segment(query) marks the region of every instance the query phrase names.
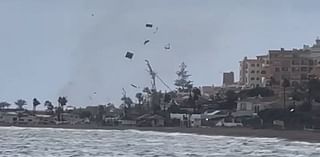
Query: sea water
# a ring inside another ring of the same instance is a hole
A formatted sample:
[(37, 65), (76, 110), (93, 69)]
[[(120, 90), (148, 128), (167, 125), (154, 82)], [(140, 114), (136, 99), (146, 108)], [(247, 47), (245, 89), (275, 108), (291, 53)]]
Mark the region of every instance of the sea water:
[(282, 139), (272, 138), (259, 138), (239, 137), (217, 136), (209, 136), (178, 133), (166, 133), (147, 131), (125, 130), (87, 130), (65, 129), (33, 128), (5, 127), (0, 127), (0, 156), (35, 157), (41, 157), (60, 156), (65, 157), (98, 156), (102, 157), (115, 156), (122, 156), (133, 157), (137, 156), (150, 157), (200, 157), (204, 156), (221, 157), (240, 157), (250, 156), (255, 157), (259, 156), (270, 157), (300, 157), (308, 156), (320, 157), (320, 144), (316, 143), (300, 142), (290, 141)]

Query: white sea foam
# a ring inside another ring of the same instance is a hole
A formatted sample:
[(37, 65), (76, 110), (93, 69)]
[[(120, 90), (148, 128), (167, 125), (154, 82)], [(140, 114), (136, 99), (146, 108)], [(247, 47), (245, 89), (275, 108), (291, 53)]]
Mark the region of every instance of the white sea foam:
[(139, 156), (230, 156), (276, 156), (284, 156), (291, 157), (302, 156), (320, 156), (320, 143), (296, 142), (273, 138), (259, 138), (239, 137), (217, 136), (211, 136), (181, 133), (168, 133), (152, 131), (124, 130), (86, 130), (66, 129), (44, 128), (30, 128), (8, 127), (0, 127), (0, 156), (30, 156), (34, 157), (51, 156), (124, 156), (132, 157)]

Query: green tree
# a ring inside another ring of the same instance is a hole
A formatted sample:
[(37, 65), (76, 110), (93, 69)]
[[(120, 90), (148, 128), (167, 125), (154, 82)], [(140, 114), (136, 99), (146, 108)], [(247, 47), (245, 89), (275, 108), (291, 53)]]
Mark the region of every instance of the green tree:
[(0, 102), (0, 109), (9, 108), (7, 107), (11, 106), (11, 104), (7, 102)]
[(33, 111), (35, 112), (36, 111), (36, 107), (41, 104), (35, 97), (33, 100)]
[(143, 100), (143, 94), (141, 93), (136, 93), (136, 97), (138, 101), (138, 103), (140, 106)]
[(62, 108), (62, 110), (64, 106), (66, 106), (68, 101), (66, 97), (59, 97), (58, 100), (59, 106), (63, 107)]
[(192, 86), (192, 81), (188, 80), (191, 75), (190, 75), (186, 69), (187, 67), (185, 63), (183, 61), (179, 67), (180, 69), (176, 73), (178, 77), (178, 79), (176, 79), (174, 84), (177, 86), (179, 91), (189, 91), (191, 90), (193, 85)]
[(44, 106), (47, 107), (47, 111), (51, 112), (49, 113), (53, 113), (53, 111), (54, 107), (51, 101), (48, 100), (44, 102)]
[(62, 120), (63, 122), (63, 118), (62, 114), (64, 110), (64, 106), (66, 106), (68, 101), (66, 97), (59, 97), (58, 100), (59, 105), (56, 111), (57, 111), (58, 117), (58, 121)]
[(25, 100), (21, 99), (20, 99), (16, 101), (15, 104), (16, 106), (17, 104), (17, 108), (20, 110), (21, 110), (25, 109), (23, 107), (28, 104), (27, 103)]
[(151, 94), (151, 90), (147, 87), (146, 86), (143, 90), (144, 93)]
[(197, 102), (199, 99), (201, 95), (201, 92), (199, 88), (194, 87), (192, 90), (192, 96), (191, 94), (192, 98), (192, 103), (194, 110), (195, 113), (197, 109), (199, 112), (200, 106), (201, 105), (197, 104)]
[(130, 109), (132, 104), (133, 104), (133, 102), (131, 98), (126, 96), (123, 96), (121, 99), (126, 106), (127, 107)]

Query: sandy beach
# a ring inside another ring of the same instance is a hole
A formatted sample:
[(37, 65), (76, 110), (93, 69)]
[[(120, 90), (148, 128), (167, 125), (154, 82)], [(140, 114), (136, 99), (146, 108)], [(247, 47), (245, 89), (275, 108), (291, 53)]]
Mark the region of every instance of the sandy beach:
[[(220, 127), (210, 128), (190, 128), (168, 127), (114, 127), (94, 125), (33, 125), (35, 126), (29, 125), (18, 125), (17, 127), (28, 127), (49, 128), (53, 128), (76, 129), (92, 129), (115, 130), (126, 130), (130, 129), (142, 131), (153, 131), (173, 133), (175, 132), (182, 133), (186, 133), (203, 135), (216, 136), (225, 136), (248, 137), (252, 137), (273, 138), (278, 138), (295, 141), (302, 141), (316, 143), (320, 143), (320, 132), (309, 131), (299, 130), (283, 130), (261, 129), (239, 128), (224, 128)], [(13, 125), (0, 125), (8, 127)]]

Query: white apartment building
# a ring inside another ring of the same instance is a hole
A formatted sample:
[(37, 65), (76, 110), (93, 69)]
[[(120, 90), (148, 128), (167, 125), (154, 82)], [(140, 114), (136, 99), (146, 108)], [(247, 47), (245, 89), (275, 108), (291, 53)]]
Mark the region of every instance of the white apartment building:
[(262, 81), (262, 77), (261, 72), (263, 68), (262, 67), (262, 60), (256, 59), (248, 59), (246, 56), (243, 61), (240, 61), (240, 78), (239, 83), (245, 88), (250, 88), (259, 87), (263, 86)]

